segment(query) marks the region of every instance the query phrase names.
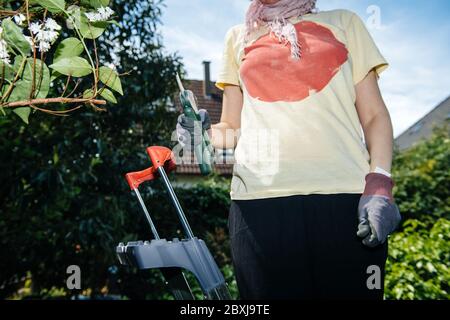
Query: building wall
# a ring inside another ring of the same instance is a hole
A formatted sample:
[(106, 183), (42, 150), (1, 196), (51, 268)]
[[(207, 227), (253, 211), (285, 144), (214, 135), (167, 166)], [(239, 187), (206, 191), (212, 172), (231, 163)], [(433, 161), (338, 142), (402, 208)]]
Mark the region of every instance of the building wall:
[(445, 125), (449, 121), (450, 117), (450, 97), (449, 97), (424, 117), (416, 123), (395, 139), (395, 144), (397, 148), (401, 151), (409, 149), (417, 143), (424, 140), (428, 139), (432, 135), (434, 127), (440, 127)]

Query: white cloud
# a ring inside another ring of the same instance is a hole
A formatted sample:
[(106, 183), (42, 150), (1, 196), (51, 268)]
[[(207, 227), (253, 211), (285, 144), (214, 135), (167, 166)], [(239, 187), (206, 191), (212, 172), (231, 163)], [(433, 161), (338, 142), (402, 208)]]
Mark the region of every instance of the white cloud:
[(391, 115), (394, 128), (394, 135), (397, 136), (425, 115), (450, 95), (450, 71), (449, 46), (443, 39), (450, 39), (450, 27), (448, 23), (441, 25), (432, 20), (424, 19), (417, 20), (419, 15), (410, 8), (403, 10), (394, 2), (349, 0), (345, 2), (338, 0), (329, 0), (325, 1), (319, 0), (318, 5), (320, 9), (325, 10), (336, 8), (345, 8), (357, 12), (364, 21), (368, 20), (369, 15), (366, 11), (369, 5), (375, 4), (380, 7), (382, 28), (377, 29), (373, 28), (369, 29), (382, 53), (391, 65), (380, 78), (380, 85), (384, 99)]
[(380, 85), (385, 100), (391, 114), (394, 126), (394, 132), (396, 136), (401, 133), (436, 106), (440, 102), (450, 95), (450, 78), (448, 74), (450, 70), (450, 62), (446, 48), (441, 46), (442, 39), (449, 38), (448, 31), (444, 28), (436, 31), (431, 35), (427, 35), (419, 30), (414, 30), (408, 20), (398, 20), (382, 30), (372, 30), (376, 43), (390, 64), (390, 68), (381, 76)]
[(233, 0), (217, 1), (195, 0), (186, 1), (174, 0), (165, 0), (167, 8), (163, 10), (163, 20), (164, 24), (161, 30), (165, 47), (168, 52), (174, 52), (178, 51), (183, 60), (188, 73), (188, 77), (192, 79), (203, 79), (203, 68), (202, 61), (205, 60), (211, 61), (211, 75), (214, 80), (221, 63), (224, 37), (228, 28), (242, 21), (248, 1), (244, 0)]
[(223, 39), (210, 40), (203, 36), (198, 32), (187, 30), (177, 27), (173, 27), (163, 26), (162, 31), (166, 50), (170, 52), (175, 52), (177, 51), (182, 58), (188, 72), (188, 77), (191, 79), (203, 79), (203, 68), (202, 61), (206, 60), (212, 62), (211, 69), (212, 67), (211, 74), (214, 75), (217, 68), (220, 64), (220, 60), (222, 55)]

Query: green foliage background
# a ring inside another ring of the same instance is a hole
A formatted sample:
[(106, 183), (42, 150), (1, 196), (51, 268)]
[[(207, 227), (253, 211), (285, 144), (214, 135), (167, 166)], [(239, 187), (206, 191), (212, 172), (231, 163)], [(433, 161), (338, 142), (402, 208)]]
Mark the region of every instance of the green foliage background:
[[(115, 251), (117, 243), (150, 238), (147, 224), (123, 177), (126, 172), (147, 167), (149, 162), (143, 148), (150, 145), (172, 145), (171, 136), (177, 114), (169, 98), (176, 90), (174, 73), (183, 71), (180, 56), (164, 54), (158, 28), (162, 5), (160, 1), (116, 0), (110, 3), (124, 29), (110, 28), (98, 39), (103, 52), (102, 61), (110, 61), (113, 56), (120, 60), (119, 72), (134, 71), (123, 80), (124, 94), (116, 106), (110, 106), (107, 113), (81, 112), (65, 119), (36, 114), (29, 126), (0, 116), (0, 298), (65, 297), (81, 292), (65, 291), (66, 267), (72, 264), (80, 265), (83, 274), (82, 293), (98, 298), (108, 294), (130, 299), (169, 299), (159, 272), (142, 273), (118, 267)], [(395, 195), (404, 219), (402, 227), (391, 237), (386, 279), (386, 299), (449, 299), (449, 213), (450, 153), (448, 127), (438, 131), (431, 140), (394, 157)], [(206, 240), (229, 283), (233, 296), (238, 297), (232, 271), (226, 226), (229, 197), (229, 181), (215, 176), (189, 189), (177, 188), (177, 193), (197, 236)], [(154, 181), (141, 190), (163, 237), (181, 237), (180, 226), (174, 224), (176, 216), (159, 181)], [(141, 37), (135, 43), (124, 41), (133, 35)], [(119, 48), (113, 47), (112, 42), (124, 44)]]
[(450, 272), (449, 268), (450, 254), (450, 148), (449, 129), (448, 124), (444, 127), (436, 129), (434, 135), (431, 139), (395, 156), (393, 171), (396, 183), (394, 194), (404, 219), (401, 229), (390, 238), (389, 245), (389, 256), (386, 273), (385, 294), (387, 299), (450, 299)]
[(399, 204), (399, 209), (407, 219), (412, 218), (417, 219), (423, 222), (428, 226), (433, 223), (439, 218), (450, 219), (450, 148), (448, 132), (448, 125), (443, 128), (436, 130), (434, 138), (425, 143), (420, 144), (413, 148), (405, 152), (396, 154), (393, 171), (396, 177), (396, 185), (394, 189), (396, 200)]
[(450, 275), (449, 265), (450, 257), (450, 220), (441, 218), (429, 229), (422, 223), (414, 219), (408, 220), (403, 224), (404, 230), (393, 235), (390, 240), (389, 258), (386, 271), (385, 294), (387, 299), (450, 299), (449, 291)]

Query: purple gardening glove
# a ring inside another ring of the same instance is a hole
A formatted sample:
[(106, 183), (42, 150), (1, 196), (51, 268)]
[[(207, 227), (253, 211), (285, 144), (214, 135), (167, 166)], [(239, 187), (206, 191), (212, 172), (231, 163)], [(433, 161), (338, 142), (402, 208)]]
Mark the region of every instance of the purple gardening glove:
[(393, 180), (387, 176), (379, 173), (370, 173), (365, 177), (366, 183), (364, 192), (360, 200), (358, 208), (358, 216), (359, 222), (357, 236), (363, 238), (362, 243), (369, 247), (375, 247), (385, 242), (387, 238), (397, 227), (401, 219), (401, 217), (397, 206), (394, 202), (392, 191), (394, 184)]

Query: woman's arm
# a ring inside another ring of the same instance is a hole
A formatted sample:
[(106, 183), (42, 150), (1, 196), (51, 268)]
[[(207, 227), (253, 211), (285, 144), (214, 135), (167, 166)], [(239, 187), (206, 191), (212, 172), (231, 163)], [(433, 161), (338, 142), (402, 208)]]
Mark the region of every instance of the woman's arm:
[(215, 148), (222, 149), (230, 149), (236, 147), (237, 139), (241, 123), (241, 113), (243, 105), (243, 95), (239, 86), (232, 85), (228, 85), (224, 87), (221, 121), (219, 123), (212, 125), (211, 135), (212, 133), (212, 143)]
[(367, 75), (365, 79), (360, 82), (356, 85), (356, 107), (363, 130), (371, 159), (370, 168), (372, 172), (378, 167), (388, 172), (391, 171), (393, 148), (393, 131), (391, 119), (388, 111), (384, 102), (379, 88), (376, 73), (373, 71)]
[[(371, 157), (370, 167), (372, 172), (378, 167), (386, 171), (390, 172), (391, 168), (393, 148), (393, 133), (391, 120), (387, 109), (381, 95), (378, 85), (376, 73), (372, 71), (360, 82), (356, 86), (356, 106), (365, 137)], [(362, 240), (363, 244), (370, 247), (375, 247), (385, 242), (389, 234), (393, 232), (401, 220), (401, 216), (392, 194), (393, 180), (385, 175), (377, 173), (370, 173), (365, 177), (366, 185), (358, 206), (358, 218), (359, 222), (357, 234)]]

